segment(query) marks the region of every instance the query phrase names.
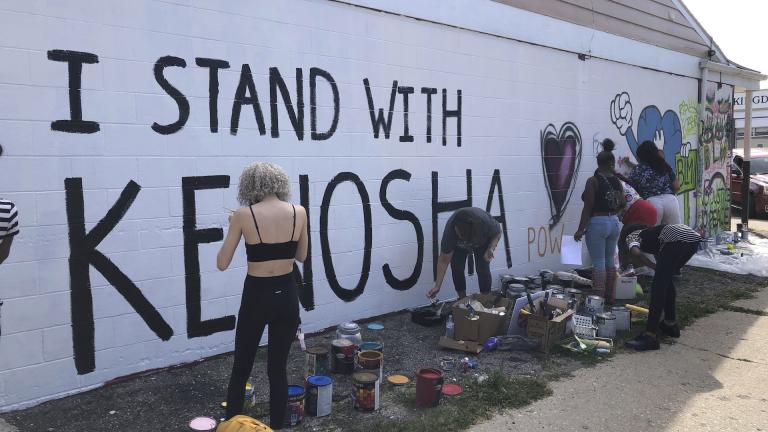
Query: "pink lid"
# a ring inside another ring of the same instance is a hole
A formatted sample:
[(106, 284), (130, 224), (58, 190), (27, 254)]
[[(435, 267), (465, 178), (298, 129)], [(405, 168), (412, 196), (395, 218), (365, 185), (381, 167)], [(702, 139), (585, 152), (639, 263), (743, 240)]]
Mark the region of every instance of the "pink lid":
[(190, 421), (189, 425), (192, 430), (199, 431), (211, 431), (216, 427), (216, 422), (213, 418), (207, 417), (196, 417)]

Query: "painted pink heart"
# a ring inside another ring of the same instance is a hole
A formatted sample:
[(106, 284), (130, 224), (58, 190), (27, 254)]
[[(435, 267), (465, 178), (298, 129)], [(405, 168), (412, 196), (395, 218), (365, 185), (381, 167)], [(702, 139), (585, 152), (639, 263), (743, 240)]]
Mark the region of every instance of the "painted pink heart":
[(581, 159), (582, 147), (581, 135), (576, 125), (571, 122), (565, 122), (559, 130), (550, 123), (541, 133), (542, 166), (549, 199), (552, 217), (550, 223), (550, 228), (558, 223), (564, 214), (573, 191)]

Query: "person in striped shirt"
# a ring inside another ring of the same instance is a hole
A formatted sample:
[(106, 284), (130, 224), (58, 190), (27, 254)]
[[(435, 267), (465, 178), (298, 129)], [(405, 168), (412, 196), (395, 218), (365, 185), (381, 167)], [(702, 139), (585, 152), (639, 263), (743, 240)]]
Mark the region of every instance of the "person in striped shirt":
[(9, 255), (14, 236), (19, 233), (18, 222), (18, 213), (16, 207), (13, 202), (0, 199), (0, 264), (4, 262)]
[[(651, 288), (650, 304), (646, 332), (625, 343), (628, 347), (638, 350), (659, 350), (658, 335), (659, 331), (677, 339), (680, 335), (680, 330), (676, 322), (676, 289), (674, 285), (674, 276), (693, 256), (697, 251), (702, 238), (698, 233), (686, 225), (680, 224), (663, 225), (651, 227), (644, 225), (634, 225), (624, 230), (625, 236), (623, 240), (631, 254), (647, 266), (655, 270), (655, 274)], [(656, 259), (655, 263), (643, 253), (653, 254)]]

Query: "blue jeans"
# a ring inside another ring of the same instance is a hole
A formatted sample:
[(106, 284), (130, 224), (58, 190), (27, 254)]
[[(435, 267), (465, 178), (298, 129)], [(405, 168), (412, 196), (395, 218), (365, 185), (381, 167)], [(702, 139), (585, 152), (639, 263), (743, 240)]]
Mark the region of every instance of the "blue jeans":
[(589, 222), (585, 236), (587, 247), (595, 270), (604, 271), (605, 269), (614, 267), (614, 258), (620, 231), (620, 225), (617, 216), (592, 216)]

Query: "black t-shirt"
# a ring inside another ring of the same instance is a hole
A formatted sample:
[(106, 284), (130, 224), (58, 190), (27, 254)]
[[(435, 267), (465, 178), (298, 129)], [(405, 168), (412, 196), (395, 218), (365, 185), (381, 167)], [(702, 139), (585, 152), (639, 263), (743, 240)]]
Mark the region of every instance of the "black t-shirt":
[[(457, 248), (468, 250), (473, 250), (481, 246), (497, 235), (501, 232), (500, 224), (488, 213), (481, 209), (472, 207), (468, 207), (457, 210), (448, 220), (445, 226), (441, 242), (441, 253), (451, 253)], [(476, 243), (461, 241), (455, 231), (455, 221), (457, 214), (469, 212), (481, 222), (482, 240)]]

